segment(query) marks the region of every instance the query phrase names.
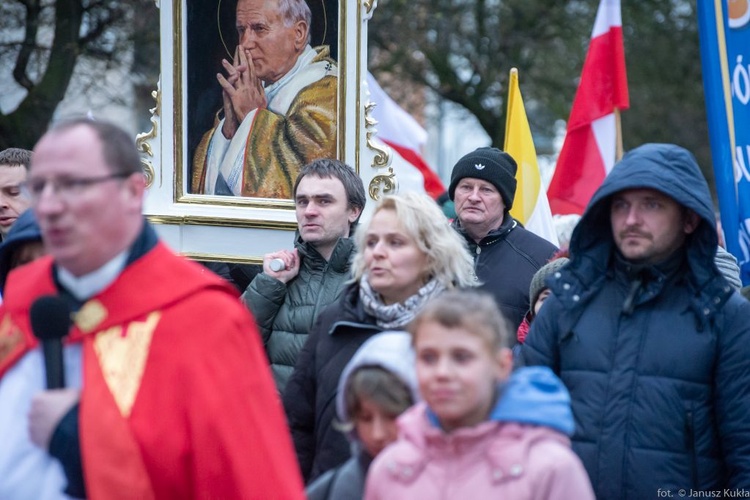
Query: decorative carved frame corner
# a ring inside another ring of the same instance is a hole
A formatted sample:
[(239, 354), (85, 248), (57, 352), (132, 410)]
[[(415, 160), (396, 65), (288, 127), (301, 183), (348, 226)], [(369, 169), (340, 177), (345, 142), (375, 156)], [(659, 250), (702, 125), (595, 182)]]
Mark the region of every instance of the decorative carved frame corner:
[[(189, 256), (209, 260), (259, 263), (265, 253), (292, 246), (296, 222), (293, 200), (280, 200), (188, 194), (189, 165), (186, 138), (188, 108), (187, 97), (186, 0), (154, 1), (160, 12), (161, 56), (161, 72), (158, 87), (152, 94), (156, 105), (150, 109), (151, 130), (137, 135), (136, 140), (149, 186), (144, 211), (162, 238), (177, 251)], [(369, 95), (364, 77), (367, 65), (367, 25), (377, 6), (377, 0), (338, 0), (338, 52), (339, 80), (338, 151), (339, 159), (352, 166), (362, 179), (371, 200), (377, 201), (383, 193), (396, 192), (398, 185), (395, 172), (391, 166), (391, 149), (375, 139), (375, 121), (369, 117), (373, 104), (366, 101)]]

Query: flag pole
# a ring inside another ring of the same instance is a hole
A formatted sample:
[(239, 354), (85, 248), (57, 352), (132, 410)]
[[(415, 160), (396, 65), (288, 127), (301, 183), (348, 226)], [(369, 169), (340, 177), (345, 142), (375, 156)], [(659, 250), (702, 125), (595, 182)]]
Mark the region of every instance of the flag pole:
[(509, 72), (508, 89), (508, 94), (506, 106), (506, 124), (505, 129), (503, 150), (507, 151), (508, 143), (508, 135), (510, 123), (510, 119), (512, 114), (512, 109), (514, 86), (515, 88), (514, 81), (518, 81), (518, 72), (517, 68), (513, 67)]
[(534, 143), (520, 88), (517, 68), (512, 68), (509, 77), (509, 82), (504, 150), (514, 159), (517, 165), (515, 176), (517, 185), (515, 199), (510, 215), (520, 221), (528, 230), (558, 246), (559, 243), (546, 194), (546, 190), (542, 182)]
[(621, 114), (619, 108), (614, 108), (614, 112), (616, 128), (616, 152), (615, 161), (617, 162), (622, 158), (623, 154), (622, 130), (621, 125)]

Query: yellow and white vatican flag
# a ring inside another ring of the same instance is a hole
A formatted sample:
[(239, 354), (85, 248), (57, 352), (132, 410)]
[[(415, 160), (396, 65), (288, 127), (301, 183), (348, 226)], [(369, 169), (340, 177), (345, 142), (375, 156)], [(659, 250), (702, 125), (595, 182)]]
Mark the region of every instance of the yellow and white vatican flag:
[(543, 188), (537, 161), (537, 157), (518, 81), (518, 72), (516, 68), (512, 68), (510, 73), (504, 150), (514, 158), (518, 166), (516, 175), (517, 187), (512, 209), (510, 214), (522, 223), (526, 229), (549, 241), (555, 245), (559, 244), (545, 189)]

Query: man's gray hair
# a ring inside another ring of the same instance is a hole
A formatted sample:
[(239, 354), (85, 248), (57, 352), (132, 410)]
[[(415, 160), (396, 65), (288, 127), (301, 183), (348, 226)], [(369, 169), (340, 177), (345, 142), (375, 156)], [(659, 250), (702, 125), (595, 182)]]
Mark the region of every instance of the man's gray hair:
[(308, 27), (307, 42), (309, 44), (311, 40), (311, 12), (306, 0), (278, 0), (278, 8), (284, 22), (285, 26), (289, 27), (299, 21), (304, 21)]

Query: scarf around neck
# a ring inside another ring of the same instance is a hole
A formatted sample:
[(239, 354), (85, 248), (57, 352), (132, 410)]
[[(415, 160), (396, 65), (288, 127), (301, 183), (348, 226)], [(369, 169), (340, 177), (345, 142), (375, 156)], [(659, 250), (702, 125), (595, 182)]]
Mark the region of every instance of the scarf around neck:
[(373, 290), (369, 284), (368, 276), (364, 275), (360, 281), (359, 294), (366, 312), (374, 316), (378, 326), (386, 330), (401, 328), (411, 322), (429, 300), (443, 292), (446, 288), (443, 284), (433, 278), (418, 290), (418, 292), (407, 299), (402, 303), (397, 303), (389, 305), (384, 304), (379, 294)]

